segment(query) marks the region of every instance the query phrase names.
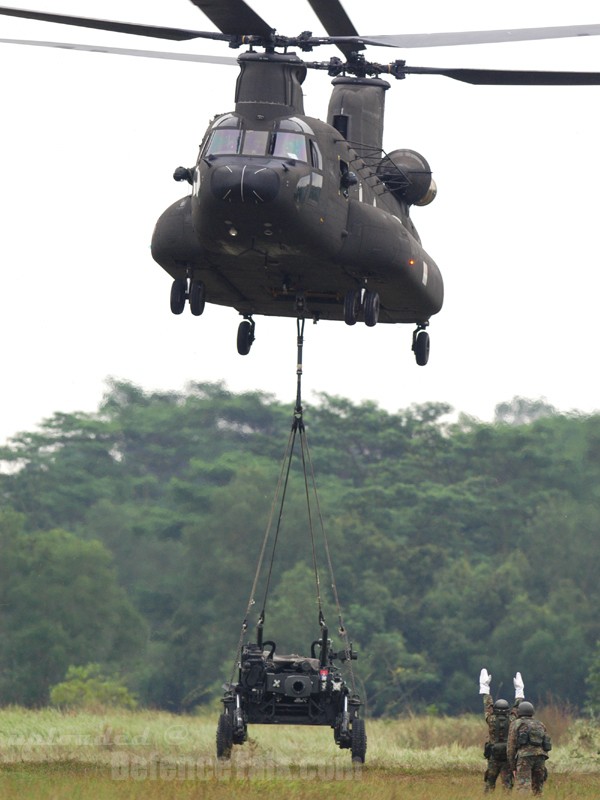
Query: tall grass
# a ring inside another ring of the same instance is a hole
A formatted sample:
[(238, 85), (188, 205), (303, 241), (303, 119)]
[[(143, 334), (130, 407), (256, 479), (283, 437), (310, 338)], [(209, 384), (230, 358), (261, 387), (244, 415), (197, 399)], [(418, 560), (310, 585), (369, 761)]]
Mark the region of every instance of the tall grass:
[[(54, 709), (34, 711), (17, 708), (0, 708), (0, 761), (4, 764), (35, 763), (64, 763), (102, 765), (118, 771), (155, 769), (157, 764), (180, 764), (185, 768), (215, 772), (216, 715), (181, 716), (149, 711), (62, 712)], [(483, 771), (482, 747), (486, 733), (483, 715), (465, 715), (456, 718), (408, 715), (394, 720), (367, 720), (368, 747), (367, 764), (369, 768), (399, 770), (407, 773), (454, 770)], [(350, 754), (336, 747), (331, 729), (299, 726), (266, 726), (250, 726), (250, 739), (242, 747), (235, 745), (232, 760), (225, 768), (243, 775), (253, 769), (256, 774), (293, 769), (336, 769), (342, 774), (350, 768)], [(540, 709), (539, 715), (546, 723), (555, 744), (548, 767), (554, 772), (600, 772), (600, 728), (589, 721), (576, 719), (570, 710), (555, 705)]]
[[(33, 711), (9, 708), (0, 709), (0, 799), (5, 800), (187, 800), (282, 800), (364, 800), (468, 800), (481, 797), (485, 764), (481, 752), (486, 730), (482, 716), (440, 717), (408, 716), (394, 720), (367, 720), (368, 746), (366, 767), (353, 768), (348, 751), (341, 751), (335, 746), (331, 729), (284, 726), (252, 726), (248, 743), (236, 748), (230, 762), (218, 762), (215, 757), (216, 714), (179, 717), (161, 712), (128, 712), (106, 711), (67, 713), (49, 709)], [(539, 711), (558, 743), (551, 753), (550, 778), (544, 794), (546, 800), (598, 800), (600, 796), (600, 729), (589, 721), (573, 719), (572, 715), (557, 707)]]

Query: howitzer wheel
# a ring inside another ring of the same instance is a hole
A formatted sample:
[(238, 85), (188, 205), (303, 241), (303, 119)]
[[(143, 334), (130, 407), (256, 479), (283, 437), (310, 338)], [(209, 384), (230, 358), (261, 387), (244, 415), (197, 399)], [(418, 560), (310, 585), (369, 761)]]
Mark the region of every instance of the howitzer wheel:
[(364, 720), (356, 717), (352, 722), (351, 735), (351, 745), (352, 763), (365, 763), (367, 745), (367, 738)]
[(231, 717), (226, 713), (222, 713), (219, 717), (216, 736), (217, 759), (230, 759), (233, 743), (233, 726)]

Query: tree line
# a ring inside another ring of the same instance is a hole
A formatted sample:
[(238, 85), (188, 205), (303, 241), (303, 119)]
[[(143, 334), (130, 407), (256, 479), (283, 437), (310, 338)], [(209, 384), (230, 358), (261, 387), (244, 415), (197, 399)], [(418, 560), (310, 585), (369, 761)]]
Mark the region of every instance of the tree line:
[[(600, 416), (563, 415), (543, 402), (516, 398), (497, 407), (494, 425), (463, 416), (451, 422), (446, 404), (428, 403), (389, 413), (372, 402), (358, 403), (323, 394), (303, 411), (319, 502), (345, 625), (360, 656), (352, 667), (371, 716), (423, 710), (453, 713), (479, 709), (476, 678), (482, 666), (489, 668), (499, 692), (509, 696), (515, 670), (523, 672), (529, 697), (535, 701), (553, 698), (582, 708), (598, 695), (600, 620), (599, 560)], [(1, 450), (0, 579), (0, 702), (40, 706), (71, 668), (94, 663), (121, 677), (143, 704), (179, 712), (221, 696), (221, 683), (230, 679), (263, 537), (267, 526), (293, 417), (292, 408), (261, 392), (234, 394), (221, 384), (192, 384), (181, 392), (149, 392), (125, 381), (111, 381), (97, 413), (56, 413), (36, 430), (17, 435)], [(314, 566), (300, 458), (292, 462), (266, 606), (265, 637), (276, 641), (279, 652), (305, 652), (319, 635)], [(316, 547), (325, 617), (335, 641), (338, 624), (322, 542)], [(266, 585), (261, 574), (246, 639), (250, 639)]]

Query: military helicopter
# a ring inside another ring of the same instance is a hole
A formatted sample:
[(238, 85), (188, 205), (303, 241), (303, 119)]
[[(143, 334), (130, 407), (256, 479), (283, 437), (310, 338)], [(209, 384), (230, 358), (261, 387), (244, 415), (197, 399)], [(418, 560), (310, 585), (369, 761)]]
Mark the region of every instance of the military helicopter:
[[(111, 21), (1, 7), (0, 14), (176, 41), (201, 38), (225, 41), (231, 48), (247, 47), (237, 60), (240, 70), (236, 87), (234, 110), (214, 118), (203, 138), (195, 166), (176, 168), (173, 178), (190, 184), (192, 190), (159, 217), (152, 239), (152, 256), (171, 277), (170, 309), (180, 315), (187, 305), (196, 317), (211, 303), (234, 308), (243, 317), (237, 332), (237, 352), (247, 355), (255, 338), (255, 315), (340, 320), (351, 326), (361, 319), (370, 328), (379, 322), (414, 324), (412, 347), (418, 365), (425, 365), (429, 357), (428, 321), (443, 307), (443, 283), (439, 268), (423, 248), (409, 213), (413, 205), (427, 205), (435, 198), (436, 189), (427, 160), (414, 150), (398, 149), (386, 154), (383, 149), (384, 101), (390, 83), (380, 76), (402, 79), (413, 74), (444, 76), (471, 84), (510, 85), (573, 85), (600, 84), (600, 73), (524, 71), (412, 67), (400, 59), (384, 65), (368, 61), (363, 52), (368, 46), (400, 48), (527, 40), (600, 34), (600, 25), (456, 33), (360, 36), (338, 0), (308, 0), (328, 35), (315, 37), (308, 31), (289, 38), (278, 34), (242, 0), (192, 0), (218, 31), (200, 31)], [(308, 68), (326, 71), (334, 83), (326, 122), (304, 115), (302, 84)], [(291, 49), (307, 53), (322, 45), (336, 45), (342, 55), (323, 62), (306, 62)], [(152, 56), (152, 52), (44, 42), (51, 46)], [(191, 54), (163, 53), (161, 57), (197, 61), (227, 60)]]

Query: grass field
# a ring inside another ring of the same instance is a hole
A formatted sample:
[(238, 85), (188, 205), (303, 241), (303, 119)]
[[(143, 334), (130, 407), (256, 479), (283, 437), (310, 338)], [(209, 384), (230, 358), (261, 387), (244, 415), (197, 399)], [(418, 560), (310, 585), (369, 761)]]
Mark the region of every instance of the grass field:
[[(204, 798), (211, 800), (253, 798), (284, 800), (298, 798), (393, 800), (403, 798), (410, 800), (466, 800), (482, 796), (484, 763), (481, 753), (485, 730), (482, 717), (472, 716), (453, 718), (417, 717), (367, 721), (368, 742), (367, 763), (363, 768), (352, 767), (349, 753), (336, 748), (330, 729), (256, 726), (250, 730), (250, 741), (235, 749), (231, 762), (217, 762), (214, 755), (216, 715), (182, 717), (155, 712), (62, 713), (51, 709), (36, 711), (7, 708), (0, 710), (0, 798), (8, 800), (138, 800)], [(544, 797), (559, 800), (600, 800), (600, 729), (555, 709), (547, 709), (544, 718), (556, 742), (548, 764), (550, 775)]]

